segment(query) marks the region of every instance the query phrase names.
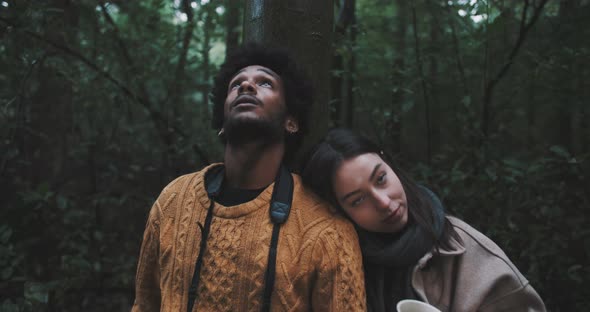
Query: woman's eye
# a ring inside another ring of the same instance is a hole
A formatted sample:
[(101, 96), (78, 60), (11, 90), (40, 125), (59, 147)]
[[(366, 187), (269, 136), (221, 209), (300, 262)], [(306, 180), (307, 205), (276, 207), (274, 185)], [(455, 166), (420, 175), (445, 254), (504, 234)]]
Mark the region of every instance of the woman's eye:
[(363, 197), (360, 197), (351, 202), (351, 206), (354, 207), (358, 206), (364, 199), (364, 195)]
[(379, 184), (380, 185), (385, 183), (386, 181), (386, 173), (382, 173), (382, 174), (378, 176), (377, 180), (377, 184)]
[(263, 87), (272, 87), (272, 84), (268, 81), (264, 81), (259, 84), (259, 85)]

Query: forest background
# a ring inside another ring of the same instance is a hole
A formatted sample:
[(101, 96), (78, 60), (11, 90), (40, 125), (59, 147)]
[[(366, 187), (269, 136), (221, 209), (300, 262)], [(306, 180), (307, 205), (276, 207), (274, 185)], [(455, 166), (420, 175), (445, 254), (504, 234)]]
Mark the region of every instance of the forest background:
[[(313, 138), (318, 138), (329, 126), (350, 126), (375, 139), (421, 182), (436, 191), (448, 210), (484, 232), (501, 246), (539, 292), (551, 311), (590, 311), (590, 230), (588, 226), (590, 169), (590, 0), (414, 0), (258, 1), (206, 0), (76, 0), (0, 0), (0, 311), (128, 311), (132, 303), (135, 267), (147, 214), (160, 189), (175, 177), (220, 160), (222, 147), (210, 125), (211, 104), (208, 98), (212, 79), (227, 53), (245, 40), (281, 38), (305, 61), (315, 80), (319, 97), (314, 109)], [(264, 24), (256, 17), (266, 16)]]

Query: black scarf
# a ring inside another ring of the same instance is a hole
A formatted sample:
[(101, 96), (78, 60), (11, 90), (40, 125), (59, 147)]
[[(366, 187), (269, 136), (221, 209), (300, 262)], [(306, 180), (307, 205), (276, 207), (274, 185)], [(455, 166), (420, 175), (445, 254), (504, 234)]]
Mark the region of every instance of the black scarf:
[[(433, 248), (435, 241), (431, 234), (410, 219), (402, 232), (393, 234), (385, 233), (375, 233), (366, 231), (357, 227), (363, 258), (365, 270), (365, 278), (369, 311), (373, 312), (390, 311), (395, 311), (395, 304), (402, 299), (415, 297), (411, 285), (411, 275), (413, 267), (417, 261)], [(429, 190), (423, 187), (423, 191), (429, 195), (433, 209), (433, 220), (435, 233), (438, 239), (442, 234), (445, 217), (443, 206), (439, 199)]]

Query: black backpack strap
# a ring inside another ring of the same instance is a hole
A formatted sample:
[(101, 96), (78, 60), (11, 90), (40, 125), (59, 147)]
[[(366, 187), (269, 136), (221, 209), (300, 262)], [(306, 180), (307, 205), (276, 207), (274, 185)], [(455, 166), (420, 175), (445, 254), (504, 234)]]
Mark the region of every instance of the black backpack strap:
[(207, 246), (207, 240), (213, 216), (214, 200), (219, 194), (224, 176), (224, 166), (220, 166), (213, 169), (205, 175), (205, 182), (206, 188), (210, 201), (210, 205), (206, 217), (204, 226), (198, 222), (197, 224), (201, 231), (201, 242), (198, 256), (196, 262), (194, 272), (188, 294), (187, 312), (191, 312), (198, 292), (198, 288), (200, 280), (200, 273), (203, 261), (203, 257)]
[(292, 203), (293, 191), (293, 179), (289, 171), (282, 165), (275, 180), (275, 184), (271, 200), (270, 211), (270, 216), (273, 223), (273, 229), (269, 251), (267, 268), (265, 276), (265, 285), (262, 310), (264, 312), (270, 311), (271, 296), (274, 286), (276, 267), (276, 261), (278, 242), (280, 227), (287, 219), (290, 213)]
[[(293, 179), (286, 167), (281, 166), (276, 176), (269, 212), (271, 220), (273, 224), (273, 229), (269, 251), (267, 269), (265, 275), (265, 285), (262, 310), (266, 312), (270, 310), (271, 297), (274, 286), (276, 266), (276, 259), (280, 227), (287, 219), (290, 213), (292, 203), (293, 191)], [(221, 166), (219, 170), (213, 169), (211, 173), (206, 175), (206, 182), (207, 190), (211, 203), (206, 218), (204, 227), (199, 223), (202, 235), (200, 250), (196, 263), (191, 285), (189, 289), (189, 295), (187, 308), (187, 312), (191, 312), (197, 296), (198, 287), (200, 279), (200, 272), (207, 244), (207, 240), (213, 215), (214, 201), (215, 197), (219, 195), (224, 175), (224, 170)]]

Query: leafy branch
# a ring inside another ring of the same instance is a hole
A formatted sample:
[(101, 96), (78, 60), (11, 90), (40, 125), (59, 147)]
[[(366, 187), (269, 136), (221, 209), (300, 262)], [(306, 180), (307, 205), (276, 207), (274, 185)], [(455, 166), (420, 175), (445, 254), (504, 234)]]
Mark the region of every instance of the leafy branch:
[[(172, 134), (176, 134), (185, 140), (189, 136), (178, 126), (173, 124), (169, 125), (167, 119), (159, 111), (155, 110), (153, 105), (148, 99), (146, 90), (144, 86), (140, 85), (142, 92), (142, 96), (137, 94), (127, 85), (113, 76), (112, 74), (105, 70), (78, 51), (66, 45), (54, 41), (30, 30), (21, 28), (15, 23), (6, 18), (0, 17), (1, 22), (21, 32), (34, 39), (44, 43), (76, 59), (86, 66), (117, 87), (125, 95), (141, 105), (148, 113), (159, 132), (161, 138), (168, 147), (172, 144)], [(132, 60), (124, 43), (117, 35), (115, 39), (118, 42), (124, 56), (130, 66), (133, 66)], [(193, 149), (205, 163), (209, 162), (207, 154), (194, 142)], [(105, 5), (101, 3), (101, 8), (110, 24), (115, 27), (115, 33), (119, 33), (116, 25), (106, 10)]]
[(510, 52), (506, 61), (494, 77), (487, 81), (484, 91), (483, 103), (482, 122), (481, 129), (484, 139), (488, 137), (489, 130), (490, 108), (492, 100), (494, 88), (496, 87), (498, 83), (506, 74), (514, 62), (514, 60), (521, 48), (529, 31), (537, 21), (542, 12), (542, 11), (548, 0), (541, 0), (539, 4), (535, 7), (533, 3), (533, 10), (531, 18), (527, 22), (527, 18), (531, 5), (530, 0), (524, 0), (524, 5), (521, 16), (518, 36), (515, 43)]

